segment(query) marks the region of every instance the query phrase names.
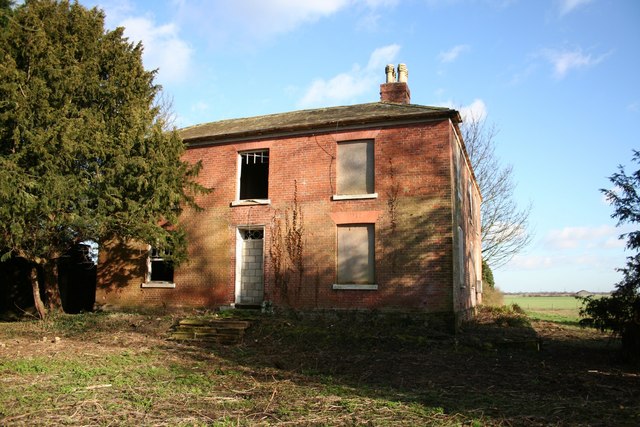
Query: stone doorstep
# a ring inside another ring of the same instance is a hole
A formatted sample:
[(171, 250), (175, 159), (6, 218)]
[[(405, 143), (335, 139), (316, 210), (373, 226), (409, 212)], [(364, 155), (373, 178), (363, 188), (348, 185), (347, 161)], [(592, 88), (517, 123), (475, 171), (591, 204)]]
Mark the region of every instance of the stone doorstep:
[(203, 319), (197, 319), (187, 318), (179, 321), (178, 325), (191, 326), (203, 326), (224, 328), (239, 329), (246, 329), (252, 324), (248, 321), (240, 320), (236, 320), (228, 319), (230, 320), (222, 319), (211, 320)]
[(213, 342), (221, 344), (236, 344), (241, 342), (245, 331), (251, 324), (249, 321), (229, 320), (183, 319), (174, 327), (169, 339), (178, 340), (189, 340)]

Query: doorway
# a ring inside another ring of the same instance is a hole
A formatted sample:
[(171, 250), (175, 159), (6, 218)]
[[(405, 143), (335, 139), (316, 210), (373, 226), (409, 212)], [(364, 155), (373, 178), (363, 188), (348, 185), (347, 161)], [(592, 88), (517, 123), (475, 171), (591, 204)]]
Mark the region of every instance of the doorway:
[(258, 306), (262, 304), (264, 296), (264, 227), (258, 228), (237, 228), (236, 267), (236, 289), (235, 304), (242, 306)]

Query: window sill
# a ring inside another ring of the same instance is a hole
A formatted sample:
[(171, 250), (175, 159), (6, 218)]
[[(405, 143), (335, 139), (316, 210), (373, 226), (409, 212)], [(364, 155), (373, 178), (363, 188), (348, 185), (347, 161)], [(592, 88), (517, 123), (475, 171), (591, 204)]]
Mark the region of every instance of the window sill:
[(348, 200), (369, 199), (374, 199), (378, 198), (378, 194), (376, 193), (372, 193), (368, 194), (364, 194), (344, 195), (334, 195), (332, 196), (332, 200), (336, 201), (343, 200)]
[(231, 206), (233, 207), (238, 206), (244, 206), (265, 205), (270, 205), (271, 203), (270, 199), (247, 199), (245, 200), (236, 200), (231, 202)]
[(333, 287), (332, 285), (333, 290), (377, 290), (379, 285), (375, 284), (333, 284)]
[(154, 282), (146, 282), (141, 284), (141, 288), (175, 288), (176, 284), (172, 282), (171, 282), (152, 281)]

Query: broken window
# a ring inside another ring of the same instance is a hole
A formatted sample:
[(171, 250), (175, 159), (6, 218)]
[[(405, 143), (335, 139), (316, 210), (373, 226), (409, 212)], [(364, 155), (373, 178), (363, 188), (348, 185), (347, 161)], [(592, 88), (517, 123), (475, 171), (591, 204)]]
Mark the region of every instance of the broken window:
[(374, 185), (374, 147), (372, 139), (371, 140), (358, 141), (340, 142), (337, 147), (337, 191), (339, 195), (359, 195), (372, 194), (375, 192)]
[(240, 153), (240, 172), (239, 195), (239, 200), (258, 199), (268, 199), (269, 154), (268, 150), (255, 151)]
[(337, 284), (375, 284), (374, 228), (374, 224), (358, 224), (356, 225), (341, 225), (337, 227), (338, 241), (338, 261)]
[(149, 256), (149, 270), (148, 274), (149, 278), (148, 282), (173, 282), (174, 278), (174, 267), (172, 261), (165, 259), (171, 256), (171, 251), (152, 247)]

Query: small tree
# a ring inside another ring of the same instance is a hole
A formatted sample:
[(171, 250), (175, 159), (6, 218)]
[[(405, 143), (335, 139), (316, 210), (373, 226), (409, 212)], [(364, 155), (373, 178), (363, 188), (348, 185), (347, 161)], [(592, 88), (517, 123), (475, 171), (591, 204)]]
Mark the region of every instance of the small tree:
[(482, 261), (482, 277), (483, 285), (485, 285), (493, 289), (495, 286), (495, 282), (492, 270), (484, 258)]
[[(623, 273), (623, 277), (610, 297), (597, 298), (589, 297), (581, 298), (583, 305), (579, 313), (584, 318), (581, 323), (594, 326), (603, 331), (610, 331), (621, 337), (624, 354), (630, 358), (640, 359), (640, 252), (640, 229), (620, 236), (627, 239), (626, 248), (637, 252), (628, 258), (626, 267), (619, 270)], [(609, 178), (614, 185), (612, 190), (601, 190), (614, 208), (613, 218), (618, 219), (618, 225), (626, 223), (640, 225), (640, 169), (631, 174), (627, 175), (623, 167), (619, 166), (618, 171)], [(640, 151), (633, 150), (633, 161), (640, 164)]]
[[(49, 309), (59, 309), (61, 305), (57, 284), (57, 259), (75, 244), (88, 240), (100, 242), (113, 237), (138, 240), (172, 249), (175, 262), (185, 257), (184, 235), (176, 223), (183, 206), (195, 206), (194, 193), (202, 189), (194, 181), (199, 167), (182, 162), (183, 144), (175, 131), (165, 131), (165, 114), (154, 104), (161, 88), (153, 83), (155, 72), (146, 71), (142, 64), (142, 45), (129, 43), (121, 28), (105, 32), (103, 12), (97, 9), (88, 10), (76, 2), (48, 0), (28, 0), (12, 9), (10, 1), (0, 3), (6, 24), (0, 27), (0, 249), (3, 260), (13, 256), (23, 257), (33, 264), (32, 285), (36, 307), (42, 317), (46, 314), (39, 295), (43, 288)], [(45, 272), (45, 283), (39, 283), (35, 267), (40, 265)]]

